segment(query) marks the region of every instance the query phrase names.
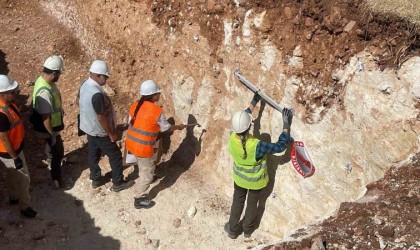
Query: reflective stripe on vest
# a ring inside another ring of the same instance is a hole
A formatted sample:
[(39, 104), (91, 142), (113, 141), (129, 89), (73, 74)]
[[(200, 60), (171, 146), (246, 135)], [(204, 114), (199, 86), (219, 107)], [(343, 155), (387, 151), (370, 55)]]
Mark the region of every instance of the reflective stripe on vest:
[(247, 157), (243, 159), (244, 153), (241, 140), (239, 136), (234, 133), (232, 133), (229, 140), (228, 149), (234, 160), (233, 166), (232, 177), (236, 184), (241, 187), (247, 189), (258, 190), (263, 188), (267, 185), (268, 181), (268, 175), (266, 161), (266, 155), (260, 161), (256, 161), (256, 150), (259, 140), (249, 135), (247, 139), (246, 144)]
[(265, 171), (263, 174), (257, 177), (251, 178), (253, 177), (249, 177), (245, 175), (239, 171), (234, 167), (233, 171), (234, 173), (235, 174), (245, 180), (249, 182), (256, 182), (261, 180), (265, 178), (268, 173), (268, 172)]
[(43, 91), (48, 91), (50, 94), (52, 98), (52, 103), (53, 113), (51, 113), (51, 126), (54, 128), (62, 125), (62, 116), (61, 101), (59, 96), (44, 79), (40, 76), (35, 83), (33, 98), (32, 102), (35, 109), (38, 109), (38, 105), (36, 102), (36, 97)]
[[(158, 134), (160, 130), (160, 126), (157, 122), (162, 112), (161, 108), (152, 102), (144, 101), (138, 110), (133, 124), (129, 126), (127, 131), (126, 142), (126, 149), (135, 156), (144, 158), (153, 156), (154, 150), (154, 145), (156, 141)], [(130, 117), (134, 117), (134, 113), (137, 106), (139, 102), (136, 102), (131, 105), (129, 113)]]
[(241, 171), (247, 173), (256, 173), (260, 171), (261, 169), (265, 169), (266, 168), (266, 164), (264, 163), (261, 164), (253, 167), (253, 168), (250, 169), (241, 167), (237, 165), (236, 164), (234, 161), (233, 165), (234, 171)]
[(133, 131), (141, 134), (147, 136), (153, 137), (157, 137), (158, 135), (158, 133), (153, 132), (149, 132), (142, 130), (136, 128), (130, 125), (128, 129), (132, 130)]
[(129, 134), (127, 134), (127, 138), (128, 138), (138, 143), (146, 145), (154, 145), (155, 141), (147, 141), (140, 139), (137, 138)]
[[(9, 105), (4, 104), (6, 103), (0, 102), (0, 112), (4, 113), (8, 118), (9, 119), (10, 127), (8, 135), (10, 141), (14, 150), (17, 150), (20, 146), (23, 141), (24, 137), (24, 128), (22, 120), (19, 114), (14, 111), (10, 106), (13, 106), (18, 111), (18, 107), (13, 103)], [(8, 153), (4, 146), (2, 142), (0, 140), (0, 152), (4, 153)]]

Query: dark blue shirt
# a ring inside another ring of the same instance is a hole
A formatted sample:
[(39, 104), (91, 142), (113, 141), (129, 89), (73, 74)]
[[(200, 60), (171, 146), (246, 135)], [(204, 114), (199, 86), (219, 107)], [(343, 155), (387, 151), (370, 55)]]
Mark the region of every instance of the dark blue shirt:
[[(257, 144), (256, 153), (256, 160), (258, 161), (262, 159), (266, 154), (273, 154), (283, 152), (287, 147), (289, 143), (293, 140), (289, 133), (283, 132), (282, 132), (279, 137), (277, 142), (275, 143), (261, 141)], [(251, 114), (251, 110), (248, 108), (244, 111)]]

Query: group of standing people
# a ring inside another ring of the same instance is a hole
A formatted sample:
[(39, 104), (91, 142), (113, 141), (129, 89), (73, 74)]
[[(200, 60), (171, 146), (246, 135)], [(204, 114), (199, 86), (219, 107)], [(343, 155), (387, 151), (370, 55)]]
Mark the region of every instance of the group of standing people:
[[(256, 93), (247, 109), (233, 114), (232, 121), (232, 130), (227, 147), (233, 159), (232, 177), (234, 182), (234, 191), (230, 217), (224, 228), (230, 238), (235, 239), (243, 232), (245, 237), (250, 237), (255, 229), (257, 210), (262, 191), (269, 182), (266, 161), (267, 155), (284, 151), (293, 140), (289, 134), (293, 115), (290, 109), (283, 109), (283, 130), (276, 143), (261, 141), (250, 134), (252, 119), (251, 113), (261, 97)], [(93, 189), (105, 184), (108, 180), (102, 175), (99, 163), (102, 154), (107, 154), (112, 171), (112, 191), (118, 192), (133, 186), (134, 180), (123, 180), (123, 157), (117, 142), (115, 110), (110, 99), (103, 88), (111, 75), (107, 63), (101, 60), (94, 60), (89, 69), (89, 76), (81, 85), (78, 93), (79, 117), (79, 129), (87, 135), (88, 147), (88, 162)], [(146, 80), (140, 86), (140, 99), (131, 104), (129, 111), (129, 121), (126, 138), (126, 149), (136, 157), (139, 170), (139, 181), (134, 199), (134, 208), (151, 208), (155, 203), (146, 197), (150, 186), (156, 179), (154, 172), (159, 159), (160, 144), (158, 138), (160, 132), (182, 130), (186, 125), (172, 125), (168, 123), (161, 107), (156, 104), (159, 100), (161, 91), (154, 80)], [(19, 204), (23, 216), (33, 218), (38, 214), (30, 206), (29, 187), (30, 179), (23, 151), (25, 133), (21, 115), (15, 101), (18, 91), (18, 83), (5, 75), (0, 75), (0, 161), (7, 169), (7, 183), (10, 204)], [(63, 58), (54, 55), (45, 60), (42, 73), (35, 83), (32, 99), (33, 112), (30, 119), (35, 135), (45, 141), (45, 151), (47, 156), (54, 188), (62, 188), (66, 185), (61, 176), (61, 166), (64, 153), (63, 141), (59, 133), (64, 129), (62, 102), (60, 92), (56, 85), (63, 69)], [(243, 219), (241, 217), (246, 201), (247, 205)]]
[[(135, 184), (133, 180), (124, 180), (123, 175), (122, 153), (117, 144), (116, 123), (115, 111), (110, 99), (103, 88), (110, 76), (108, 65), (103, 60), (94, 60), (89, 69), (89, 76), (81, 85), (78, 95), (78, 102), (80, 110), (79, 123), (79, 129), (87, 135), (88, 147), (88, 162), (92, 184), (92, 188), (97, 188), (105, 184), (108, 180), (101, 173), (99, 162), (102, 154), (107, 154), (112, 171), (112, 191), (118, 192), (131, 187)], [(127, 133), (126, 146), (130, 153), (136, 156), (139, 167), (140, 180), (134, 200), (134, 208), (151, 208), (155, 203), (147, 198), (148, 190), (150, 186), (156, 179), (154, 172), (158, 157), (160, 144), (157, 138), (159, 132), (179, 130), (185, 129), (186, 125), (172, 125), (168, 123), (162, 109), (156, 103), (160, 97), (160, 89), (154, 80), (148, 80), (140, 85), (141, 98), (132, 104), (129, 112), (131, 121)], [(63, 60), (60, 56), (54, 55), (45, 60), (41, 74), (35, 82), (32, 98), (32, 107), (29, 120), (32, 124), (32, 130), (36, 137), (41, 138), (45, 144), (45, 151), (54, 189), (64, 188), (66, 184), (61, 175), (61, 167), (64, 154), (64, 147), (60, 133), (64, 128), (64, 114), (61, 95), (57, 84), (63, 70)], [(30, 201), (29, 190), (30, 178), (23, 150), (25, 133), (22, 117), (15, 101), (19, 91), (18, 83), (6, 75), (0, 75), (0, 164), (5, 166), (7, 172), (6, 179), (10, 205), (19, 204), (23, 217), (34, 218), (38, 215), (29, 205)]]
[[(82, 84), (79, 91), (80, 129), (87, 134), (88, 146), (88, 161), (93, 188), (100, 187), (106, 183), (107, 179), (102, 176), (99, 161), (102, 153), (108, 156), (112, 172), (112, 179), (113, 185), (111, 189), (116, 192), (129, 188), (135, 184), (132, 180), (127, 181), (123, 179), (123, 172), (122, 155), (120, 150), (116, 143), (118, 139), (116, 133), (116, 121), (115, 112), (110, 99), (102, 87), (105, 85), (110, 75), (109, 69), (107, 63), (101, 60), (95, 60), (91, 65), (89, 71), (89, 76)], [(126, 139), (126, 149), (137, 158), (139, 170), (139, 181), (134, 199), (134, 205), (136, 209), (145, 208), (149, 208), (153, 206), (154, 202), (148, 199), (147, 196), (150, 184), (156, 180), (154, 173), (157, 162), (159, 151), (159, 140), (157, 140), (159, 132), (171, 131), (184, 129), (186, 126), (182, 124), (178, 125), (172, 125), (168, 123), (162, 109), (156, 103), (160, 98), (160, 89), (154, 80), (147, 80), (141, 84), (140, 89), (141, 98), (132, 104), (129, 110), (129, 124)]]

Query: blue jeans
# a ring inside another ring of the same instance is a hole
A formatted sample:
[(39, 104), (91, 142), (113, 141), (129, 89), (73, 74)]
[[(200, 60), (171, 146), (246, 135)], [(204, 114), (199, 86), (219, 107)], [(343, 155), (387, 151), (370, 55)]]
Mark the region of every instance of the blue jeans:
[(102, 153), (108, 157), (112, 172), (112, 180), (113, 184), (117, 185), (121, 184), (123, 180), (122, 154), (119, 148), (116, 143), (111, 141), (109, 137), (98, 137), (87, 135), (88, 143), (88, 162), (90, 170), (90, 179), (95, 181), (101, 179), (101, 170), (99, 166), (99, 163)]

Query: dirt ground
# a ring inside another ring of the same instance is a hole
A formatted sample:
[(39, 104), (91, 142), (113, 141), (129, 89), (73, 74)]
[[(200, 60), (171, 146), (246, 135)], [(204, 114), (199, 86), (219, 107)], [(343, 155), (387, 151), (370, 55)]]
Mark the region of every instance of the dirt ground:
[[(52, 190), (48, 168), (41, 162), (44, 158), (41, 143), (28, 129), (25, 147), (25, 152), (31, 177), (32, 207), (41, 213), (41, 219), (27, 220), (19, 217), (18, 208), (9, 205), (4, 183), (4, 172), (0, 171), (0, 245), (8, 249), (248, 249), (258, 245), (271, 243), (277, 239), (257, 230), (253, 238), (247, 241), (243, 237), (234, 241), (227, 238), (222, 228), (228, 217), (230, 202), (217, 195), (221, 188), (206, 181), (205, 172), (193, 163), (202, 153), (199, 149), (200, 142), (189, 136), (182, 138), (178, 133), (166, 138), (172, 145), (156, 172), (163, 178), (151, 193), (156, 199), (156, 206), (150, 210), (135, 210), (132, 205), (133, 189), (116, 194), (110, 191), (110, 186), (92, 191), (86, 161), (86, 139), (75, 135), (75, 124), (77, 109), (74, 102), (79, 84), (87, 75), (87, 67), (92, 59), (71, 32), (42, 10), (37, 0), (2, 0), (0, 4), (2, 34), (0, 38), (0, 73), (7, 73), (20, 83), (21, 93), (18, 101), (26, 120), (34, 81), (41, 70), (43, 60), (53, 53), (64, 55), (65, 69), (60, 81), (64, 103), (66, 129), (61, 133), (65, 143), (66, 156), (63, 165), (63, 175), (69, 185), (69, 190)], [(308, 118), (315, 106), (328, 108), (332, 103), (341, 101), (343, 85), (336, 84), (332, 77), (332, 72), (348, 62), (349, 58), (363, 49), (369, 50), (383, 67), (398, 68), (405, 60), (420, 53), (419, 32), (406, 22), (395, 17), (377, 15), (365, 9), (361, 0), (257, 1), (206, 0), (194, 1), (132, 1), (132, 4), (147, 4), (152, 12), (152, 20), (163, 30), (181, 32), (183, 26), (199, 23), (201, 35), (209, 41), (211, 58), (215, 64), (223, 64), (222, 41), (223, 27), (222, 18), (231, 17), (237, 24), (236, 30), (242, 25), (245, 12), (250, 8), (265, 10), (269, 21), (257, 29), (262, 42), (267, 38), (283, 51), (285, 57), (292, 57), (296, 44), (305, 44), (301, 50), (308, 63), (301, 69), (290, 69), (290, 75), (297, 75), (320, 91), (300, 91), (296, 97), (306, 108)], [(399, 169), (392, 169), (384, 179), (369, 186), (368, 197), (376, 196), (373, 202), (342, 203), (335, 218), (325, 221), (315, 235), (301, 241), (266, 247), (277, 249), (305, 249), (319, 241), (329, 249), (383, 249), (381, 244), (386, 244), (389, 249), (414, 249), (419, 247), (419, 165), (417, 157), (413, 165)], [(136, 66), (139, 73), (148, 66), (140, 63), (147, 58), (139, 58), (126, 52), (124, 47), (115, 47), (113, 53), (125, 55), (122, 60)], [(121, 113), (128, 98), (115, 83), (111, 84), (116, 92), (112, 99)], [(138, 170), (131, 166), (123, 171), (127, 178), (134, 179), (138, 177)], [(300, 231), (291, 238), (304, 238), (306, 231)], [(106, 166), (106, 158), (100, 163)], [(327, 91), (331, 85), (334, 91)], [(186, 147), (180, 145), (196, 145)]]
[(334, 215), (330, 218), (315, 226), (299, 230), (288, 239), (300, 239), (296, 241), (291, 241), (263, 248), (264, 250), (273, 249), (279, 250), (286, 249), (322, 249), (323, 246), (327, 249), (418, 249), (420, 245), (419, 237), (420, 233), (420, 201), (419, 197), (420, 189), (420, 154), (413, 158), (413, 164), (400, 168), (393, 168), (388, 171), (383, 179), (368, 185), (368, 190), (365, 196), (356, 202), (348, 202), (342, 203)]

